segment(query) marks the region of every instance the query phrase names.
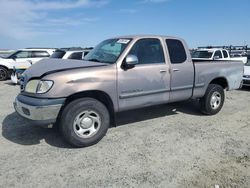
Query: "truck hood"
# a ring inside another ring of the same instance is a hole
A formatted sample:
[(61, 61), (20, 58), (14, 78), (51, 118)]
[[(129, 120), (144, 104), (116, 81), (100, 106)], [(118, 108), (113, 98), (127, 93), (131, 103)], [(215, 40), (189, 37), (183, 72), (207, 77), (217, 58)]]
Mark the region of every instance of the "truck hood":
[(100, 63), (89, 61), (78, 60), (60, 59), (44, 59), (34, 64), (24, 72), (25, 77), (31, 78), (32, 77), (42, 77), (45, 75), (51, 74), (57, 72), (63, 71), (80, 68), (84, 68), (97, 67), (109, 65), (105, 63)]
[(244, 66), (244, 75), (250, 75), (250, 66)]

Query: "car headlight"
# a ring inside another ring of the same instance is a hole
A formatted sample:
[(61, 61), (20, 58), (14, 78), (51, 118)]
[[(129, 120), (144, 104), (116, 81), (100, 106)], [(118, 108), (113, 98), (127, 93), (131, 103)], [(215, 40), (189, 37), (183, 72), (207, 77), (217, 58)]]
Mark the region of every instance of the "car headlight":
[(53, 81), (47, 80), (30, 80), (25, 87), (25, 92), (32, 93), (38, 93), (40, 94), (45, 93), (50, 90), (53, 85)]

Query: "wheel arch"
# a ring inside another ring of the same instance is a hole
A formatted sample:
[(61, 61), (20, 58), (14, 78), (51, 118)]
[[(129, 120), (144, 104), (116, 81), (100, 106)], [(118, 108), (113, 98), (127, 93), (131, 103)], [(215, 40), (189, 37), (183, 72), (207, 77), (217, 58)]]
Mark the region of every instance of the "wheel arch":
[(228, 89), (229, 87), (227, 79), (224, 77), (219, 77), (214, 79), (208, 84), (215, 84), (219, 85), (223, 87), (223, 89)]
[[(71, 102), (77, 99), (84, 98), (86, 97), (93, 98), (101, 102), (105, 105), (108, 110), (110, 114), (111, 121), (111, 125), (115, 126), (115, 111), (113, 102), (111, 98), (106, 92), (98, 90), (90, 90), (88, 91), (78, 92), (71, 95), (67, 97), (65, 103), (64, 102), (64, 107)], [(62, 109), (61, 112), (63, 109), (62, 107)]]

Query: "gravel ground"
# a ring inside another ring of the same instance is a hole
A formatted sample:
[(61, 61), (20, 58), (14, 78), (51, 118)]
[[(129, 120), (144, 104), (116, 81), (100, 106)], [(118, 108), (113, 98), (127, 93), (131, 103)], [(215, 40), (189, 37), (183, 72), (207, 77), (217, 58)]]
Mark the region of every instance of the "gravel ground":
[(58, 132), (53, 129), (46, 129), (30, 125), (16, 114), (12, 106), (12, 102), (19, 91), (19, 87), (11, 85), (8, 81), (0, 83), (0, 105), (1, 109), (0, 118), (2, 133), (0, 137), (0, 187), (101, 187), (214, 187), (218, 185), (222, 187), (250, 187), (250, 89), (239, 90), (226, 93), (226, 99), (224, 107), (220, 113), (214, 116), (205, 116), (200, 114), (198, 104), (193, 102), (186, 102), (157, 106), (130, 112), (125, 112), (118, 115), (118, 127), (111, 128), (101, 142), (88, 148), (74, 149), (64, 142)]

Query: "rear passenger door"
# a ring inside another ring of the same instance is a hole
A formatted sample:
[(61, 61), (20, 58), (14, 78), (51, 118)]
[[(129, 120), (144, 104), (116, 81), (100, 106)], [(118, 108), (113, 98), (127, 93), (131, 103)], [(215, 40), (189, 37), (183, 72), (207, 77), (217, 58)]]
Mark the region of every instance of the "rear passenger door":
[(170, 101), (176, 101), (189, 99), (192, 95), (194, 78), (194, 70), (193, 63), (190, 56), (186, 54), (190, 52), (186, 51), (182, 41), (175, 39), (167, 39), (165, 40), (168, 50), (168, 52), (171, 65), (170, 71), (171, 73), (171, 86)]
[(119, 106), (120, 110), (128, 110), (126, 109), (148, 106), (160, 103), (166, 102), (169, 100), (170, 80), (169, 70), (169, 66), (170, 65), (166, 64), (163, 50), (162, 43), (159, 39), (155, 38), (146, 38), (137, 40), (133, 46), (128, 54), (137, 56), (139, 63), (134, 67), (130, 69), (123, 69), (122, 67), (118, 68), (118, 84)]

